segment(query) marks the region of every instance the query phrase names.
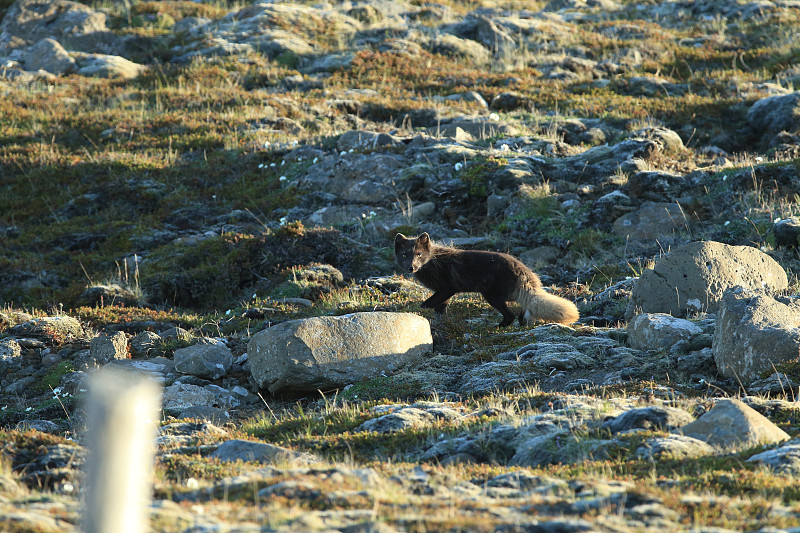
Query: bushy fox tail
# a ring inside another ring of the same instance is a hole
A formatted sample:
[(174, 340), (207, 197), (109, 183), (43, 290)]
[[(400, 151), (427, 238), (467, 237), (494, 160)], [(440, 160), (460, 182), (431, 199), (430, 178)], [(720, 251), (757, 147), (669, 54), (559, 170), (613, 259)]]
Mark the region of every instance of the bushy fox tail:
[(579, 320), (579, 311), (574, 303), (561, 297), (546, 292), (541, 286), (538, 277), (534, 280), (525, 280), (519, 284), (515, 299), (521, 306), (520, 322), (527, 324), (539, 320), (547, 322), (554, 322), (564, 324), (571, 324)]

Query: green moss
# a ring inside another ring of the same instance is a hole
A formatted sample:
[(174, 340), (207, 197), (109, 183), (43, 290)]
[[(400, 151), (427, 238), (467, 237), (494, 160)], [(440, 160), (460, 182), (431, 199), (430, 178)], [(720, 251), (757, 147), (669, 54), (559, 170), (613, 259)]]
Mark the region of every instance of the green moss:
[(37, 385), (40, 390), (47, 391), (54, 389), (58, 386), (62, 378), (62, 377), (75, 371), (75, 367), (71, 361), (63, 361), (53, 366)]

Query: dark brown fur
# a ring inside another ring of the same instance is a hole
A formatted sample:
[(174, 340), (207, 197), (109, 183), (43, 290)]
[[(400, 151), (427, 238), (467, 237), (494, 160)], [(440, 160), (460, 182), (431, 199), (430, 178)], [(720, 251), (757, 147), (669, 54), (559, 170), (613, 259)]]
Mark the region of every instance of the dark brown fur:
[(536, 319), (570, 324), (578, 319), (577, 309), (572, 302), (545, 292), (537, 275), (517, 259), (507, 254), (485, 251), (468, 251), (437, 245), (431, 242), (427, 232), (415, 238), (408, 238), (398, 233), (395, 240), (395, 253), (398, 264), (405, 272), (412, 273), (419, 282), (435, 293), (421, 305), (443, 314), (451, 297), (457, 293), (466, 292), (478, 292), (504, 316), (499, 326), (504, 327), (512, 323), (515, 317), (505, 302), (516, 300), (524, 307), (518, 317), (521, 325)]

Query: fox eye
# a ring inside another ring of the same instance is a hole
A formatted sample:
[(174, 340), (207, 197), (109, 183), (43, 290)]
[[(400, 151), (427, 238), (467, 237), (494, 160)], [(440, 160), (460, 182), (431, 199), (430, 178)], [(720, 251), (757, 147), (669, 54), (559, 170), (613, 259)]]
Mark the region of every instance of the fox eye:
[(417, 257), (421, 257), (422, 255), (421, 253), (417, 253), (416, 255)]

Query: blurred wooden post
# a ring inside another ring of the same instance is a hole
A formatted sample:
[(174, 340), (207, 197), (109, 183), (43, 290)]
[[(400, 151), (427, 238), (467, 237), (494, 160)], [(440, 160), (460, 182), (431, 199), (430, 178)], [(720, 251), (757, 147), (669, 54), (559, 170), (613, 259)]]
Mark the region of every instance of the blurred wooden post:
[(156, 383), (146, 377), (128, 372), (103, 370), (90, 377), (87, 406), (87, 446), (89, 451), (86, 468), (83, 531), (87, 533), (143, 533), (148, 530), (156, 431), (161, 408), (161, 390)]

